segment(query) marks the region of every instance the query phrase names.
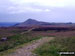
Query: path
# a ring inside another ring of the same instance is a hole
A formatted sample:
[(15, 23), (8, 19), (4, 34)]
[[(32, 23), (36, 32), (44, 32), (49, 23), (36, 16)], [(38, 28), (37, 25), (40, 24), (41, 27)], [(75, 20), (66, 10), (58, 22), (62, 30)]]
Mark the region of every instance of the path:
[(44, 37), (44, 38), (34, 41), (30, 43), (27, 44), (29, 45), (22, 46), (24, 47), (17, 49), (14, 53), (7, 55), (10, 56), (37, 56), (37, 55), (32, 53), (33, 49), (34, 50), (41, 45), (53, 39), (53, 37)]

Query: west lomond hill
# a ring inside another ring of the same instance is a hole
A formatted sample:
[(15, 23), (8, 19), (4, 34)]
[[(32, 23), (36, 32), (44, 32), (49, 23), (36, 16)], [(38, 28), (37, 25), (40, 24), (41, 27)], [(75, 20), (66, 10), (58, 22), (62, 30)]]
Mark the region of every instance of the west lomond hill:
[(24, 22), (16, 25), (16, 26), (20, 27), (31, 26), (37, 26), (48, 25), (52, 25), (50, 23), (38, 21), (33, 19), (29, 19)]
[(21, 28), (25, 27), (29, 27), (29, 29), (31, 29), (33, 31), (44, 31), (53, 30), (62, 31), (66, 31), (75, 30), (75, 24), (71, 23), (51, 23), (39, 21), (33, 19), (29, 19), (24, 22), (16, 25), (14, 26), (18, 27), (23, 27)]
[(66, 23), (51, 23), (47, 22), (39, 21), (33, 19), (29, 19), (25, 21), (26, 22), (16, 24), (15, 26), (18, 27), (24, 27), (37, 26), (47, 26), (50, 27), (48, 26), (53, 27), (73, 27), (71, 26), (75, 27), (75, 23), (68, 22)]

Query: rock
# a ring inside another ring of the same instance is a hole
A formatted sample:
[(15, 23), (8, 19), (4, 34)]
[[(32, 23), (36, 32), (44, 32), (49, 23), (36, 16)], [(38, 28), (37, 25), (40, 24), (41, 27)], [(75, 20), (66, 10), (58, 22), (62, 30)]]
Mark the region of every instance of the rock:
[(7, 37), (3, 37), (2, 36), (1, 41), (6, 41), (7, 39)]

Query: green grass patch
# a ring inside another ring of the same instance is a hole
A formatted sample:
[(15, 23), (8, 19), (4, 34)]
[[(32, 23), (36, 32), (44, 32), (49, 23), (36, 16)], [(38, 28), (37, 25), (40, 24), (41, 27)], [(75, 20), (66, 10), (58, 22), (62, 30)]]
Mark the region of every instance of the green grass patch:
[(35, 40), (41, 38), (41, 36), (34, 36), (30, 33), (27, 33), (23, 34), (17, 34), (13, 36), (8, 37), (8, 40), (6, 41), (1, 42), (0, 45), (0, 52), (2, 52), (6, 50), (10, 49), (22, 44), (30, 42), (33, 40)]
[[(61, 37), (56, 37), (55, 39), (43, 45), (34, 51), (34, 52), (40, 56), (61, 56), (57, 53), (59, 53), (59, 51), (67, 51), (67, 52), (71, 51), (75, 51), (75, 37), (63, 37), (59, 38)], [(64, 54), (63, 56), (65, 56)]]

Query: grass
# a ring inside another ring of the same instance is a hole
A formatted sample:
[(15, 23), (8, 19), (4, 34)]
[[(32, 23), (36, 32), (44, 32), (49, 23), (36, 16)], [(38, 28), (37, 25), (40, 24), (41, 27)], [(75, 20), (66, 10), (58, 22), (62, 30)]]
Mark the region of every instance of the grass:
[[(35, 50), (35, 53), (39, 55), (40, 56), (61, 56), (57, 53), (59, 53), (59, 51), (68, 51), (66, 52), (71, 51), (75, 51), (75, 37), (60, 37), (62, 38), (58, 37), (53, 40), (47, 43)], [(69, 56), (74, 56), (72, 55), (68, 55)], [(65, 56), (65, 55), (61, 55), (64, 56)], [(66, 55), (66, 56), (67, 56), (67, 55)]]
[(0, 39), (3, 37), (8, 37), (8, 40), (6, 41), (0, 42), (0, 56), (6, 55), (5, 56), (7, 55), (5, 54), (11, 53), (17, 49), (15, 48), (21, 48), (23, 44), (25, 45), (27, 43), (40, 38), (44, 36), (45, 37), (46, 36), (50, 36), (48, 37), (53, 36), (55, 36), (53, 37), (57, 36), (54, 40), (47, 43), (35, 50), (35, 53), (39, 54), (39, 56), (59, 56), (58, 52), (61, 51), (75, 51), (75, 34), (74, 36), (75, 32), (75, 31), (64, 32), (64, 35), (63, 32), (49, 31), (38, 31), (40, 32), (36, 31), (32, 31), (27, 33), (22, 34), (20, 33), (25, 32), (24, 28), (23, 30), (19, 29), (18, 30), (16, 29), (12, 29), (14, 30), (10, 29), (5, 30), (7, 29), (3, 30), (5, 29), (2, 30), (1, 28), (0, 33)]
[[(6, 50), (2, 52), (0, 52), (0, 56), (9, 56), (7, 55), (12, 54), (18, 49), (24, 47), (33, 42), (37, 40), (36, 38), (35, 40), (29, 41), (31, 42), (21, 44), (13, 48)], [(39, 37), (38, 39), (40, 39)]]
[[(7, 44), (3, 44), (3, 45), (1, 45), (2, 47), (0, 47), (1, 48), (0, 50), (3, 50), (0, 52), (0, 56), (5, 56), (12, 53), (14, 53), (16, 49), (22, 48), (23, 46), (27, 45), (28, 43), (31, 43), (36, 40), (42, 38), (42, 36), (34, 36), (31, 33), (27, 33), (23, 35), (18, 36), (17, 34), (16, 36), (11, 36), (10, 41), (8, 41), (9, 42), (8, 47), (7, 47)], [(4, 49), (7, 48), (7, 49)], [(22, 39), (22, 38), (24, 38)], [(8, 47), (10, 47), (8, 48)], [(26, 36), (26, 37), (25, 36)], [(4, 48), (5, 47), (5, 48)], [(3, 48), (3, 49), (2, 49)]]
[[(26, 33), (22, 34), (17, 32), (17, 29), (16, 32), (15, 30), (16, 34), (11, 36), (7, 36), (7, 40), (2, 42), (0, 40), (0, 52), (7, 51), (5, 50), (11, 49), (22, 44), (30, 42), (30, 41), (38, 39), (44, 36), (45, 37), (47, 35), (42, 34), (41, 35), (39, 31), (39, 33), (37, 32), (33, 32), (33, 31)], [(4, 33), (3, 31), (3, 35), (6, 35)], [(4, 31), (4, 30), (5, 29), (1, 30)], [(10, 31), (13, 32), (13, 30)], [(9, 30), (8, 32), (10, 32)], [(6, 30), (6, 32), (7, 32), (7, 31)]]
[(8, 37), (8, 40), (0, 43), (0, 52), (10, 49), (22, 44), (27, 43), (33, 40), (35, 40), (41, 38), (41, 36), (34, 36), (30, 33), (26, 33), (22, 35), (20, 34), (19, 34), (12, 36)]

